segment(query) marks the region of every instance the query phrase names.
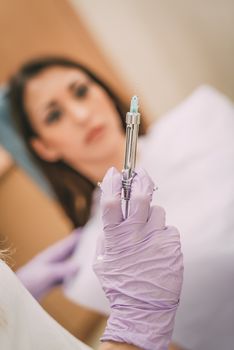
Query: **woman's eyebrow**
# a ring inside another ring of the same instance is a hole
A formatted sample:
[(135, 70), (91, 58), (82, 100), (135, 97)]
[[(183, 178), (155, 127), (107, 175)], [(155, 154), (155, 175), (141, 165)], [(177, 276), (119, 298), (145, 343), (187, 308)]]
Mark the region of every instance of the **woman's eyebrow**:
[(46, 104), (44, 109), (47, 110), (57, 106), (57, 102), (53, 100), (51, 101)]
[(76, 88), (78, 82), (79, 83), (80, 83), (78, 79), (77, 79), (68, 85), (68, 89), (72, 91)]
[(69, 82), (68, 88), (71, 92), (72, 91), (76, 88), (77, 88), (78, 85), (84, 84), (88, 84), (90, 81), (90, 79), (86, 78), (87, 79), (83, 78), (76, 78), (75, 80), (70, 83)]

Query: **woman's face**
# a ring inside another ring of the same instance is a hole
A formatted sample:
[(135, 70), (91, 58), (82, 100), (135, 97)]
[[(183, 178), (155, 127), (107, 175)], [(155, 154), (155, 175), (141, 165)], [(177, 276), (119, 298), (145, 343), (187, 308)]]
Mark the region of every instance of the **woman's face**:
[(124, 142), (124, 135), (118, 113), (110, 98), (102, 87), (95, 83), (84, 73), (81, 70), (57, 66), (46, 69), (27, 83), (24, 102), (27, 113), (29, 116), (31, 124), (37, 135), (32, 141), (31, 144), (40, 157), (48, 161), (55, 161), (61, 159), (77, 169), (81, 171), (93, 164), (100, 162), (106, 158), (111, 157), (120, 143)]

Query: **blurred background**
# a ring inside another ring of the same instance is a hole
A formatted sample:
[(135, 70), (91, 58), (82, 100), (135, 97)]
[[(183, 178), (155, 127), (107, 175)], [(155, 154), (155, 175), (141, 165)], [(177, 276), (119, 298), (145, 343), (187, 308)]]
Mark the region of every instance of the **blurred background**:
[[(39, 0), (0, 0), (0, 81), (3, 89), (12, 73), (27, 59), (43, 55), (54, 54), (64, 55), (83, 62), (98, 73), (126, 100), (133, 94), (138, 94), (149, 123), (157, 118), (160, 118), (201, 84), (213, 85), (232, 99), (234, 98), (234, 72), (233, 68), (234, 48), (234, 2), (230, 0), (166, 0), (162, 1), (158, 0)], [(0, 230), (1, 240), (11, 247), (13, 268), (16, 269), (49, 244), (67, 235), (71, 229), (71, 224), (53, 198), (40, 188), (37, 181), (33, 180), (18, 163), (16, 156), (14, 161), (1, 138), (2, 145), (0, 149)], [(64, 297), (61, 291), (57, 289), (48, 295), (43, 302), (43, 307), (73, 334), (92, 345), (103, 327), (100, 323), (100, 316), (75, 305)], [(2, 138), (8, 137), (1, 122)], [(0, 111), (4, 119), (4, 105)]]

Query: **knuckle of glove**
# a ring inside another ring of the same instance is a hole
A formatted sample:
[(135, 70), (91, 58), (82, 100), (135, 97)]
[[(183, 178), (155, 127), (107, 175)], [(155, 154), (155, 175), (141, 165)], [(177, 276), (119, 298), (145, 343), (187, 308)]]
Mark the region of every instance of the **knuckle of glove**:
[(148, 221), (148, 224), (154, 228), (156, 230), (164, 230), (166, 226), (166, 214), (165, 210), (162, 207), (158, 206), (152, 206), (151, 209), (150, 217)]
[(150, 205), (151, 200), (151, 196), (149, 194), (141, 193), (136, 193), (131, 197), (130, 204), (130, 215), (137, 223), (141, 218), (141, 222), (143, 218), (144, 219), (143, 221), (146, 222), (148, 218)]
[(182, 286), (183, 276), (184, 267), (183, 262), (183, 256), (181, 248), (180, 235), (178, 229), (172, 226), (168, 226), (165, 231), (164, 240), (164, 244), (162, 244), (162, 251), (163, 255), (167, 258), (167, 264), (168, 268), (172, 275), (175, 282), (173, 284), (173, 289), (179, 293), (181, 289)]
[(104, 196), (106, 197), (103, 197), (101, 201), (101, 205), (104, 210), (106, 209), (110, 209), (110, 210), (114, 209), (119, 206), (120, 202), (120, 198), (118, 197)]

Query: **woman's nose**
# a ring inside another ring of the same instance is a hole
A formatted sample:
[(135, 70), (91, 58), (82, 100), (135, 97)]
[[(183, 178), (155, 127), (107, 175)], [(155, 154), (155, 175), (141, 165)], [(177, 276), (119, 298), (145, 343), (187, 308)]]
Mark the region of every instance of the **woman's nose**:
[(83, 125), (81, 124), (85, 124), (89, 122), (91, 116), (90, 111), (90, 110), (87, 105), (79, 104), (75, 102), (71, 102), (69, 106), (69, 113), (71, 117), (74, 122)]

